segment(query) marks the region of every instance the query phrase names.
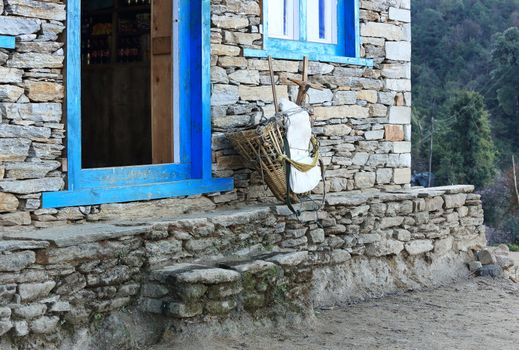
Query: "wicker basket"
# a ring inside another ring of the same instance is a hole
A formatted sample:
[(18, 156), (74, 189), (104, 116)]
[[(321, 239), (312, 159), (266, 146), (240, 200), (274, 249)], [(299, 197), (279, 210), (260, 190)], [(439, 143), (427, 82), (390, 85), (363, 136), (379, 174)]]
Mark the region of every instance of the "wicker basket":
[[(269, 122), (254, 129), (234, 132), (227, 135), (233, 145), (244, 158), (256, 165), (257, 170), (261, 171), (266, 184), (278, 200), (282, 201), (286, 200), (287, 187), (285, 167), (285, 162), (278, 157), (283, 154), (284, 146), (284, 128), (276, 121), (269, 121)], [(291, 201), (295, 203), (298, 202), (298, 197), (291, 193)]]

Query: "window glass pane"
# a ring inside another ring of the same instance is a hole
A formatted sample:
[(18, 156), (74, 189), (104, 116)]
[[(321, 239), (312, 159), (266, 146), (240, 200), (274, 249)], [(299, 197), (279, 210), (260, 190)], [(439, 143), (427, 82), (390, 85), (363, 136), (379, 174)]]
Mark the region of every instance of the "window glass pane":
[(308, 40), (314, 42), (337, 43), (337, 0), (307, 0), (307, 30)]
[(298, 14), (299, 4), (298, 0), (270, 0), (268, 3), (268, 26), (269, 36), (272, 37), (290, 39), (298, 39)]

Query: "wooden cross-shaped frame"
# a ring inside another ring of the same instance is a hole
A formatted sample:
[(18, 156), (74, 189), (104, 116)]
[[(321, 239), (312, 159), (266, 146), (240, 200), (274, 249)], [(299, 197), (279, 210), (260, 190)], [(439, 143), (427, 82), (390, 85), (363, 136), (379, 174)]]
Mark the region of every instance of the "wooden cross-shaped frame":
[(290, 78), (287, 79), (299, 86), (299, 89), (296, 101), (296, 105), (303, 106), (307, 95), (308, 90), (311, 88), (319, 90), (323, 90), (324, 86), (318, 83), (312, 83), (308, 81), (308, 69), (309, 63), (308, 58), (309, 57), (305, 56), (303, 62), (303, 72), (301, 80)]

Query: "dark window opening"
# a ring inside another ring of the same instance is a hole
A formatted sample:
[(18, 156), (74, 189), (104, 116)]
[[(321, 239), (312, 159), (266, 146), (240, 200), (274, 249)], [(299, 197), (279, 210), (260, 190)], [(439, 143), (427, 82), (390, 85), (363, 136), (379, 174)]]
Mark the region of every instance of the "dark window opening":
[(86, 0), (82, 2), (81, 59), (82, 168), (96, 168), (173, 163), (172, 50), (172, 1), (152, 0)]

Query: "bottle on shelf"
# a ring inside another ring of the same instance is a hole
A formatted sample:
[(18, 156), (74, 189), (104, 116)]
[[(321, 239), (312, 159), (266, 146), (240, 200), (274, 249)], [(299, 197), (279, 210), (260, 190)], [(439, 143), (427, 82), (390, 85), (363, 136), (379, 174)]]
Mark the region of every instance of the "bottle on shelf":
[(86, 64), (88, 65), (92, 64), (92, 60), (91, 53), (92, 49), (91, 44), (91, 40), (89, 39), (87, 40), (86, 49)]

